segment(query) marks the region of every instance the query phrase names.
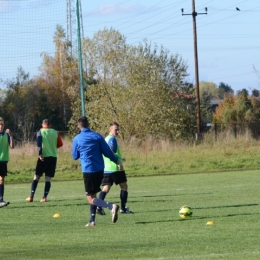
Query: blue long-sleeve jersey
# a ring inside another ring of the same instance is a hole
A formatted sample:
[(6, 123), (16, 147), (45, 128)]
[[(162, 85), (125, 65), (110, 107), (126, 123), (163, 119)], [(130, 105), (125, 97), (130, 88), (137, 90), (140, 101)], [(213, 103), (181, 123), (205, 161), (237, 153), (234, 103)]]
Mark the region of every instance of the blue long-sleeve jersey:
[(106, 142), (102, 136), (98, 133), (92, 131), (88, 128), (83, 128), (78, 135), (74, 137), (72, 145), (72, 156), (74, 160), (80, 159), (81, 163), (82, 173), (93, 173), (105, 170), (104, 169), (104, 163), (102, 155), (107, 157), (114, 162), (118, 164), (118, 159), (111, 150)]

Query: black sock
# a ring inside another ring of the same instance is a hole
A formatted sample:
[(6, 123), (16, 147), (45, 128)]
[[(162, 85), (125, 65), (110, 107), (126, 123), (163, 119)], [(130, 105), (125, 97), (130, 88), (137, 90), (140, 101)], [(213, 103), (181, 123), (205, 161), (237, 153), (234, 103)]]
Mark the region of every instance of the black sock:
[(98, 198), (96, 198), (93, 200), (93, 204), (100, 208), (103, 207), (107, 208), (111, 210), (112, 210), (113, 206), (112, 204), (102, 200)]
[(4, 197), (4, 184), (0, 184), (0, 202), (2, 202)]
[(44, 194), (43, 198), (46, 198), (47, 197), (51, 187), (51, 182), (45, 182)]
[(89, 223), (94, 222), (95, 222), (96, 211), (97, 207), (96, 205), (90, 205), (90, 219)]
[(127, 201), (128, 196), (128, 192), (124, 190), (121, 190), (120, 194), (121, 204), (121, 208), (124, 212), (125, 210), (125, 209)]
[(33, 180), (31, 186), (31, 193), (30, 197), (33, 198), (37, 188), (38, 182), (38, 180)]
[[(101, 191), (99, 195), (99, 199), (104, 200), (107, 194), (106, 192)], [(98, 207), (101, 209), (102, 209), (102, 207)]]
[(107, 194), (106, 192), (101, 191), (99, 195), (99, 198), (103, 200), (104, 200)]

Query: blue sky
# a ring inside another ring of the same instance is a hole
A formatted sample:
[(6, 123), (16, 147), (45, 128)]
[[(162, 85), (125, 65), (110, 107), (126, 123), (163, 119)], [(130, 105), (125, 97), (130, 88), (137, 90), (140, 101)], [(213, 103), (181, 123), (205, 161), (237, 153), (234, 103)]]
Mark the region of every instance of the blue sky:
[[(235, 90), (243, 89), (260, 89), (260, 80), (252, 69), (254, 65), (260, 72), (260, 35), (259, 31), (260, 21), (260, 0), (196, 0), (196, 11), (204, 13), (204, 7), (208, 7), (208, 15), (197, 15), (198, 54), (199, 60), (199, 81), (211, 81), (217, 84), (221, 82), (227, 83)], [(136, 45), (145, 38), (150, 42), (162, 45), (173, 54), (178, 53), (188, 63), (189, 80), (194, 83), (194, 60), (193, 37), (192, 16), (181, 16), (181, 8), (184, 8), (184, 13), (191, 13), (192, 9), (191, 0), (145, 0), (141, 1), (135, 0), (97, 0), (93, 1), (81, 0), (84, 32), (84, 37), (92, 37), (94, 33), (101, 29), (113, 27), (125, 36), (128, 44)], [(0, 78), (4, 79), (15, 77), (18, 66), (22, 66), (32, 76), (37, 74), (42, 59), (40, 55), (44, 51), (50, 54), (54, 53), (53, 36), (56, 25), (61, 24), (66, 31), (66, 0), (0, 0), (0, 21), (1, 25), (0, 44)], [(240, 8), (238, 12), (235, 7)]]

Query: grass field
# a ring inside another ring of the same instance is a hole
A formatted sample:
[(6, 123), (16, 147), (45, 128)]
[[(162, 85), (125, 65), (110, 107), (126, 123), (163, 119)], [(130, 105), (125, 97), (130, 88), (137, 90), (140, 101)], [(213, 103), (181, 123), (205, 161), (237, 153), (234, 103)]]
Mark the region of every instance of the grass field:
[[(140, 145), (136, 142), (122, 143), (121, 149), (126, 160), (124, 164), (128, 174), (132, 176), (137, 176), (177, 174), (217, 172), (231, 170), (247, 170), (260, 169), (260, 141), (244, 137), (233, 138), (229, 136), (220, 139), (220, 141), (212, 141), (212, 137), (207, 139), (205, 138), (202, 143), (198, 145), (186, 144), (182, 142), (176, 143), (172, 143), (166, 140), (152, 140), (148, 138)], [(6, 182), (30, 182), (34, 174), (37, 157), (37, 148), (35, 145), (27, 144), (22, 147), (17, 147), (11, 151), (10, 161), (8, 165), (9, 175)], [(59, 149), (59, 154), (55, 179), (58, 180), (73, 180), (81, 178), (81, 171), (79, 161), (74, 161), (71, 157), (71, 141), (65, 140), (63, 147)]]
[[(243, 172), (229, 172), (147, 177), (129, 178), (129, 206), (135, 213), (131, 215), (120, 215), (117, 224), (111, 224), (111, 217), (108, 211), (106, 216), (97, 216), (96, 220), (97, 226), (88, 228), (84, 227), (89, 217), (89, 209), (85, 200), (82, 181), (75, 181), (53, 182), (48, 202), (44, 204), (39, 202), (43, 191), (43, 182), (39, 183), (34, 203), (26, 203), (25, 198), (29, 196), (30, 184), (6, 184), (5, 200), (10, 200), (11, 204), (7, 207), (0, 209), (1, 219), (1, 226), (0, 259), (29, 259), (107, 259), (149, 259), (153, 260), (178, 259), (260, 259), (259, 235), (260, 231), (260, 205), (259, 200), (260, 176), (258, 171), (245, 171)], [(186, 220), (179, 219), (178, 213), (179, 207), (186, 204), (193, 208), (193, 217)], [(113, 202), (118, 202), (119, 187), (113, 187), (107, 198)], [(214, 221), (215, 225), (209, 226), (205, 225), (207, 221)], [(61, 213), (61, 218), (53, 218), (54, 213)]]

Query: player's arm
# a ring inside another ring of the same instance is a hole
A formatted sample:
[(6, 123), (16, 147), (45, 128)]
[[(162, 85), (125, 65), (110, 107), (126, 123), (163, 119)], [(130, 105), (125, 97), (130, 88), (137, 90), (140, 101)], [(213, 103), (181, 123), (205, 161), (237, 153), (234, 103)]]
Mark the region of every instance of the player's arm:
[(63, 146), (63, 142), (61, 137), (58, 132), (57, 144), (57, 148), (59, 148)]
[(120, 171), (123, 170), (123, 166), (120, 161), (115, 155), (113, 151), (112, 151), (110, 147), (106, 142), (103, 137), (100, 138), (102, 154), (106, 157), (110, 159), (112, 161), (117, 164)]
[(107, 142), (110, 148), (113, 153), (116, 153), (117, 149), (117, 142), (116, 138), (113, 137), (109, 139), (108, 142)]
[(40, 160), (43, 161), (44, 159), (43, 155), (42, 154), (42, 138), (41, 133), (39, 130), (37, 133), (36, 142), (37, 140), (38, 155)]
[(74, 138), (73, 140), (72, 145), (72, 150), (71, 154), (73, 159), (76, 160), (80, 158), (80, 154), (78, 150), (78, 147), (77, 142)]
[(8, 142), (11, 149), (13, 149), (15, 146), (12, 133), (10, 129), (6, 129), (6, 133), (8, 134)]
[(111, 137), (108, 141), (109, 142), (107, 142), (111, 150), (115, 155), (116, 156), (119, 158), (117, 159), (120, 159), (121, 162), (125, 160), (125, 159), (118, 157), (116, 154), (115, 154), (117, 150), (118, 145), (117, 143), (117, 139), (115, 137)]

